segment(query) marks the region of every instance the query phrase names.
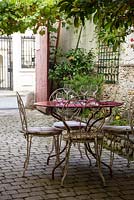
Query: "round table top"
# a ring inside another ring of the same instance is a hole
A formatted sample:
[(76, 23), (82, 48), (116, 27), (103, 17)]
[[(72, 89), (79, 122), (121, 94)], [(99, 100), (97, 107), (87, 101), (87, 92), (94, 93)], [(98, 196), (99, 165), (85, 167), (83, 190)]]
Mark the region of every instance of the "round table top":
[(88, 99), (90, 100), (59, 100), (47, 101), (37, 102), (33, 105), (38, 106), (47, 107), (54, 108), (52, 107), (61, 108), (76, 108), (74, 107), (79, 108), (96, 108), (113, 107), (117, 107), (123, 105), (123, 103), (122, 102), (110, 101), (97, 101), (93, 99)]

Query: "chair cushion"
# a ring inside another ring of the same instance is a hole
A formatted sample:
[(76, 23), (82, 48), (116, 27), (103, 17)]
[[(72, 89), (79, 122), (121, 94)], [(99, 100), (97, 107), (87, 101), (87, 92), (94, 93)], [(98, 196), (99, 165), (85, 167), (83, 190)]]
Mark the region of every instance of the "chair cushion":
[(131, 142), (134, 143), (134, 134), (132, 134), (132, 131), (130, 126), (118, 126), (108, 125), (104, 125), (102, 129), (103, 130), (106, 137), (108, 136), (108, 133), (112, 133), (110, 134), (113, 135), (117, 137), (119, 137), (126, 140)]
[(28, 130), (27, 134), (29, 134), (37, 136), (51, 136), (58, 135), (62, 133), (62, 130), (59, 129), (54, 127), (29, 127)]
[(129, 126), (122, 126), (108, 125), (104, 125), (102, 128), (102, 129), (104, 132), (108, 132), (120, 134), (124, 133), (125, 134), (127, 132), (131, 132), (131, 127)]
[[(74, 120), (70, 121), (66, 121), (66, 123), (68, 126), (69, 127), (72, 129), (78, 129), (82, 127), (86, 127), (86, 123), (81, 122), (77, 121), (72, 121)], [(57, 122), (54, 122), (53, 126), (64, 130), (65, 128), (65, 126), (63, 122), (61, 121)]]

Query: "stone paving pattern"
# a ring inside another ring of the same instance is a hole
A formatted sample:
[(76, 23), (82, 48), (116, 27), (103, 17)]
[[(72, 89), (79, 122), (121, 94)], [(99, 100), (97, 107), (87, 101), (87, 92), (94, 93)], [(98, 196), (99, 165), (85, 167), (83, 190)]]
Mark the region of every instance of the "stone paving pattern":
[[(30, 163), (27, 171), (26, 172), (26, 177), (22, 177), (23, 168), (23, 164), (25, 159), (26, 149), (26, 141), (22, 133), (18, 132), (21, 128), (20, 120), (18, 110), (14, 111), (11, 110), (7, 111), (0, 111), (0, 181), (0, 200), (70, 200), (75, 200), (73, 199), (82, 200), (134, 200), (134, 163), (131, 163), (130, 169), (126, 166), (127, 160), (117, 155), (115, 157), (113, 169), (113, 178), (109, 177), (109, 172), (107, 168), (103, 166), (103, 172), (106, 180), (107, 186), (103, 188), (97, 169), (95, 165), (95, 161), (92, 157), (92, 166), (89, 166), (89, 161), (83, 154), (83, 158), (81, 158), (76, 146), (72, 148), (68, 174), (65, 180), (65, 187), (60, 187), (61, 170), (57, 169), (56, 173), (55, 180), (51, 180), (51, 172), (54, 165), (54, 160), (52, 159), (49, 166), (46, 165), (47, 156), (51, 148), (51, 142), (50, 138), (34, 138), (31, 151)], [(53, 122), (53, 118), (47, 115), (43, 115), (36, 111), (28, 111), (28, 118), (30, 118), (29, 123), (35, 125), (51, 125)], [(104, 150), (103, 155), (103, 160), (108, 163), (109, 160), (109, 152), (106, 150)]]

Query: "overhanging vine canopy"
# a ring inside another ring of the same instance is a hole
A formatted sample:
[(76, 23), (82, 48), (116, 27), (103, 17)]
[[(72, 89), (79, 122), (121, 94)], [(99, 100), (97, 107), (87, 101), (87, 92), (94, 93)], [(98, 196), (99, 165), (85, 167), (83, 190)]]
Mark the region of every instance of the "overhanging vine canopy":
[[(85, 25), (85, 21), (92, 19), (96, 27), (96, 31), (98, 34), (99, 39), (103, 40), (109, 44), (113, 44), (115, 47), (125, 40), (125, 36), (129, 34), (134, 31), (134, 2), (131, 0), (70, 0), (12, 0), (0, 0), (0, 34), (11, 34), (19, 31), (23, 33), (27, 28), (31, 29), (35, 33), (38, 31), (39, 27), (48, 26), (50, 31), (54, 31), (53, 25), (57, 19), (63, 19), (67, 20), (71, 18), (74, 20), (74, 26), (77, 27), (81, 24)], [(44, 29), (40, 29), (40, 34), (45, 34)]]

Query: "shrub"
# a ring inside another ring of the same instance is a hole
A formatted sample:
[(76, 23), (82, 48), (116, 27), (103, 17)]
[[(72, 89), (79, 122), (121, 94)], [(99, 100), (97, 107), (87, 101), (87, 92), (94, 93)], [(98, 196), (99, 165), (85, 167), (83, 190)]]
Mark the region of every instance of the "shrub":
[(79, 49), (72, 49), (61, 55), (61, 61), (55, 65), (49, 71), (49, 78), (57, 83), (58, 86), (63, 86), (65, 82), (72, 79), (78, 74), (82, 76), (85, 75), (92, 74), (94, 71), (94, 59), (95, 57), (93, 51), (91, 50), (88, 52), (81, 48), (77, 48)]

